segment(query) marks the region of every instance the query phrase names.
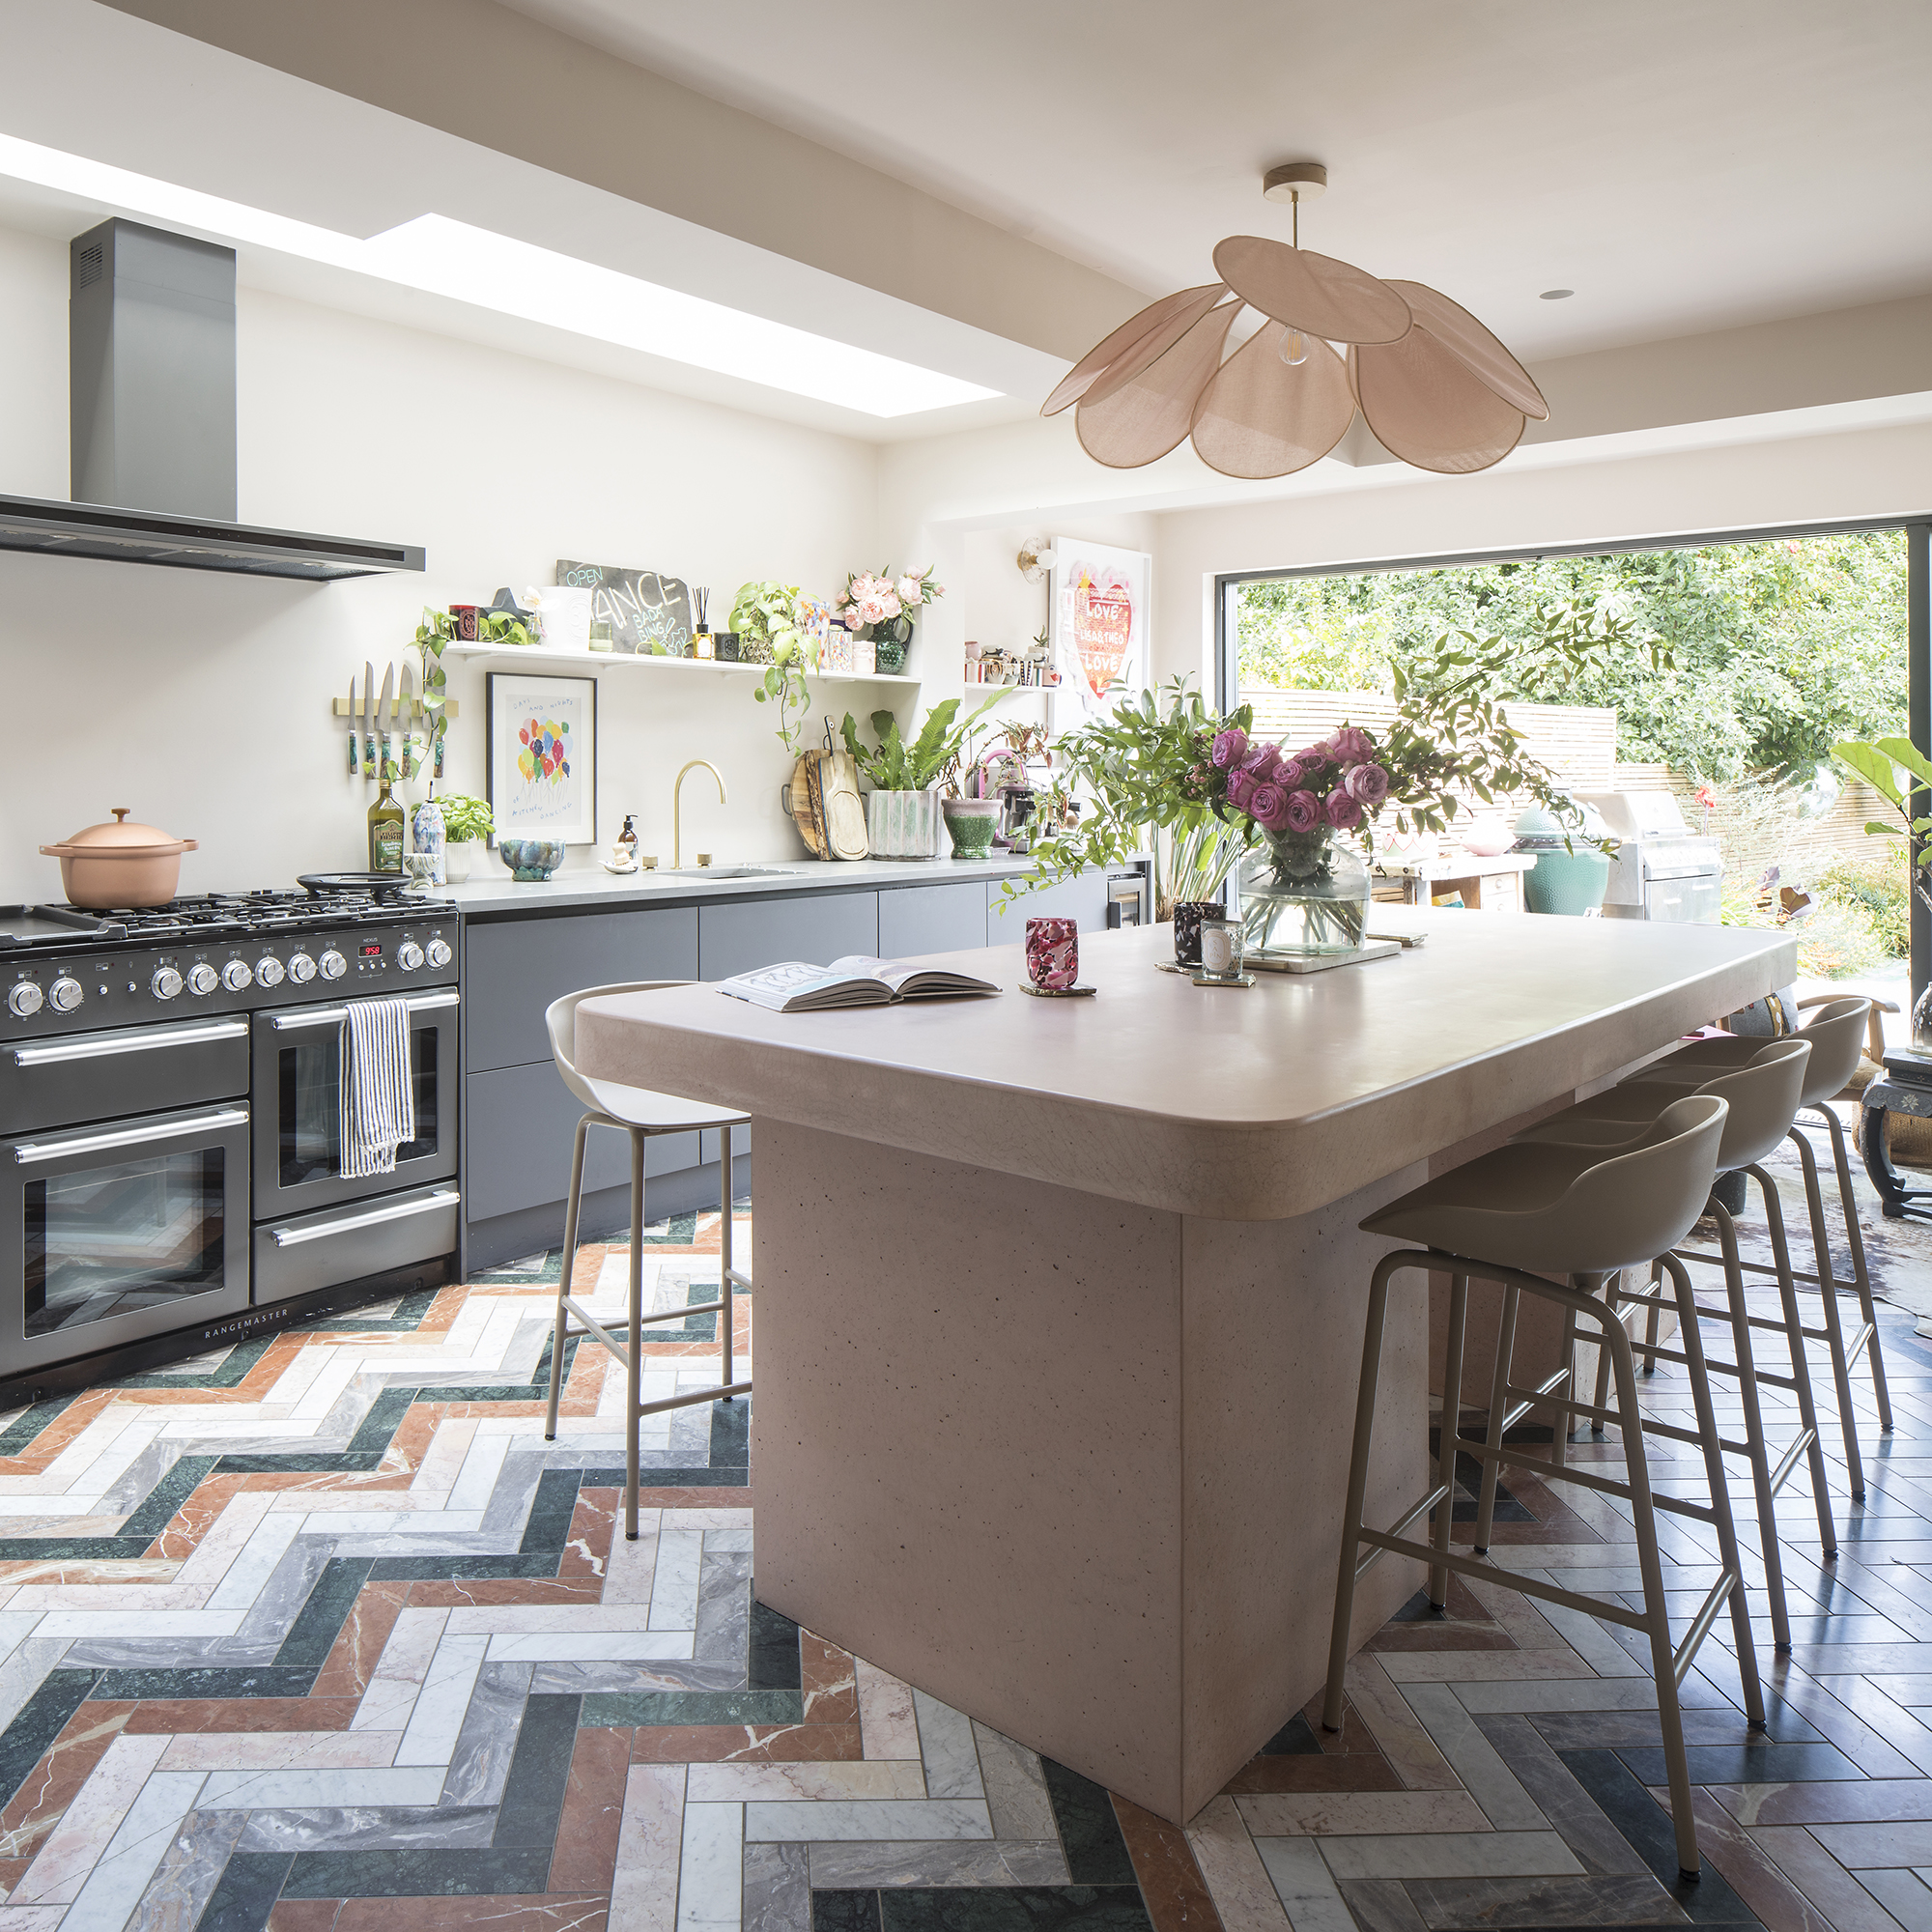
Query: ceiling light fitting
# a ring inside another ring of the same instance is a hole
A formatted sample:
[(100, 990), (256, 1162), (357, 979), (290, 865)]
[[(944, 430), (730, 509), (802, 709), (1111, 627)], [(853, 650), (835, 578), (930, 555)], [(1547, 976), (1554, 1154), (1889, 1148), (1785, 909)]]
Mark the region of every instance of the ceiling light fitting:
[(1559, 288), (1543, 291), (1538, 298), (1548, 301), (1566, 299), (1572, 298), (1576, 293), (1573, 289)]
[[(1378, 278), (1351, 265), (1298, 247), (1299, 202), (1326, 190), (1326, 167), (1306, 161), (1281, 164), (1264, 176), (1263, 195), (1292, 207), (1292, 244), (1258, 237), (1229, 237), (1212, 253), (1218, 281), (1160, 298), (1108, 336), (1076, 364), (1042, 405), (1043, 416), (1076, 406), (1076, 431), (1087, 453), (1111, 468), (1135, 468), (1156, 461), (1190, 438), (1201, 459), (1224, 474), (1250, 479), (1275, 478), (1310, 467), (1337, 445), (1359, 409), (1378, 440), (1401, 461), (1438, 473), (1472, 473), (1498, 463), (1520, 441), (1527, 418), (1548, 419), (1548, 406), (1526, 370), (1475, 317), (1426, 284)], [(1232, 355), (1222, 356), (1233, 323), (1245, 305), (1266, 319)]]

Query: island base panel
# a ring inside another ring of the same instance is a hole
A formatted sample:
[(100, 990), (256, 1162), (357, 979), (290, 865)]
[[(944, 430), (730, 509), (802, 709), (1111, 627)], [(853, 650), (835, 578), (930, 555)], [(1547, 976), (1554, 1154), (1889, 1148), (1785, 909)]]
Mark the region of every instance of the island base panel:
[[(1186, 1820), (1322, 1685), (1370, 1273), (1385, 1244), (1358, 1233), (1361, 1217), (1423, 1178), (1417, 1168), (1293, 1222), (1210, 1222), (760, 1118), (755, 1218), (757, 1596), (803, 1625), (1172, 1821)], [(1420, 1276), (1392, 1295), (1370, 1512), (1390, 1520), (1427, 1483), (1427, 1293)], [(1371, 1571), (1356, 1598), (1357, 1644), (1421, 1584), (1418, 1565), (1390, 1557)]]

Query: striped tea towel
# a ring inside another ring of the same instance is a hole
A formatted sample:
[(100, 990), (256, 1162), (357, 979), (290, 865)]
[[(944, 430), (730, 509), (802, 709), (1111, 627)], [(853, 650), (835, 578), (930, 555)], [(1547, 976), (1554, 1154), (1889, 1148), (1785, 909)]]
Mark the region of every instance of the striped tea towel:
[(394, 997), (352, 1001), (348, 1006), (341, 1042), (340, 1113), (341, 1176), (352, 1178), (394, 1171), (397, 1148), (416, 1137), (410, 1061), (411, 1028), (407, 999)]

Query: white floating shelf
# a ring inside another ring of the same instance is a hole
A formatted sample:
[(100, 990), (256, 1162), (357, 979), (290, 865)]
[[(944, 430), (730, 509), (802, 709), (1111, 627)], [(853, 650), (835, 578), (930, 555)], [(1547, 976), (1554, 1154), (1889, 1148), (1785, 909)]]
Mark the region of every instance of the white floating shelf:
[[(610, 668), (649, 668), (661, 671), (693, 673), (759, 674), (768, 667), (753, 663), (691, 659), (616, 652), (605, 653), (454, 640), (444, 645), (443, 657), (489, 657), (526, 663), (586, 667), (594, 670)], [(842, 682), (917, 687), (922, 680), (902, 674), (867, 674), (808, 671), (810, 682)]]

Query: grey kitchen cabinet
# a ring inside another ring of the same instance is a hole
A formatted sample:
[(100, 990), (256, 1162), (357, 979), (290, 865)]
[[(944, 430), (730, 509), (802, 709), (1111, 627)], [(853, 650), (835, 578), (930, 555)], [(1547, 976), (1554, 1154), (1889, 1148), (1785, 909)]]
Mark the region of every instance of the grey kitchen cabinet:
[(551, 1047), (544, 1020), (545, 1008), (566, 993), (600, 984), (645, 980), (690, 980), (698, 977), (698, 913), (692, 907), (473, 922), (466, 929), (465, 1015), (467, 1065), (472, 1072), (551, 1061)]
[(697, 911), (697, 978), (712, 981), (782, 961), (801, 960), (823, 965), (843, 954), (876, 954), (879, 950), (881, 894), (874, 892), (838, 893), (769, 899), (706, 902)]
[(988, 881), (984, 887), (988, 946), (1024, 944), (1026, 923), (1029, 918), (1058, 917), (1075, 919), (1083, 934), (1102, 933), (1108, 926), (1108, 871), (1096, 868), (1008, 900), (999, 881)]
[[(575, 1131), (584, 1107), (566, 1088), (550, 1059), (542, 1063), (470, 1072), (467, 1085), (467, 1217), (472, 1222), (485, 1221), (525, 1208), (563, 1202), (567, 1194)], [(586, 1141), (584, 1194), (629, 1184), (630, 1137), (625, 1133), (593, 1126)], [(655, 1136), (646, 1143), (646, 1175), (669, 1173), (699, 1164), (698, 1134)]]
[(986, 946), (986, 904), (983, 881), (904, 887), (879, 893), (879, 953), (886, 958), (903, 958)]

